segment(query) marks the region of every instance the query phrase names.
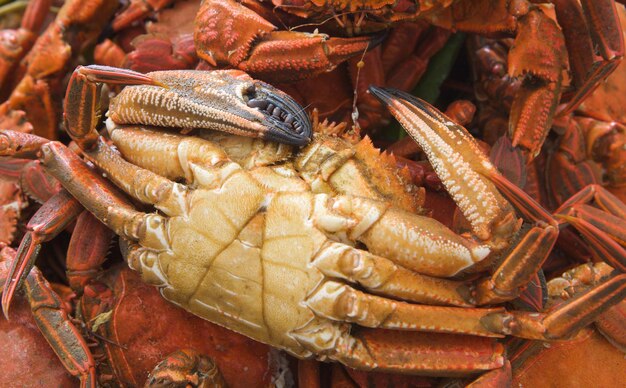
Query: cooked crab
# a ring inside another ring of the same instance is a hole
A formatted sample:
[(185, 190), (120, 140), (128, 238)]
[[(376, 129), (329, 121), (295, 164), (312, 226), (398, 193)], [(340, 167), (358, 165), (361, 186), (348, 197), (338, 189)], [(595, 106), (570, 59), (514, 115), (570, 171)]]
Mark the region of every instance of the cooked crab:
[[(59, 142), (39, 143), (42, 163), (88, 210), (122, 237), (124, 254), (130, 266), (140, 272), (144, 280), (159, 287), (164, 297), (197, 315), (299, 356), (335, 360), (361, 369), (378, 368), (412, 373), (459, 374), (503, 366), (502, 347), (489, 338), (509, 335), (546, 340), (568, 337), (626, 295), (626, 275), (614, 274), (607, 281), (542, 315), (506, 310), (502, 307), (474, 308), (481, 304), (496, 304), (516, 297), (546, 258), (558, 234), (557, 222), (543, 209), (506, 181), (480, 152), (471, 135), (431, 107), (405, 94), (372, 88), (421, 146), (471, 226), (472, 236), (459, 236), (434, 220), (399, 209), (380, 197), (364, 196), (341, 189), (343, 184), (362, 177), (348, 170), (355, 151), (347, 144), (329, 147), (322, 136), (274, 168), (258, 167), (247, 169), (232, 161), (218, 144), (197, 137), (168, 133), (146, 127), (110, 125), (108, 132), (119, 153), (97, 137), (94, 129), (83, 126), (69, 129), (85, 156), (107, 175), (104, 179)], [(409, 333), (383, 336), (357, 327), (467, 334), (471, 336), (446, 336), (423, 339)], [(471, 271), (480, 273), (494, 264), (494, 274), (472, 282), (445, 278)], [(156, 213), (137, 210), (110, 182), (139, 202), (155, 206)], [(500, 191), (512, 200), (526, 218), (533, 222), (525, 233), (520, 232), (522, 221)], [(9, 131), (2, 133), (7, 153), (20, 154)], [(462, 354), (447, 354), (444, 361), (439, 352), (450, 346), (472, 355), (472, 361)], [(615, 243), (607, 233), (600, 233), (596, 242), (599, 247)], [(610, 260), (616, 268), (625, 269), (623, 250)], [(2, 304), (6, 313), (11, 294), (5, 291)], [(23, 274), (15, 270), (11, 276), (15, 285)], [(27, 256), (12, 268), (26, 268)], [(69, 118), (68, 122), (95, 122), (92, 116), (78, 121)], [(405, 347), (422, 345), (424, 354)], [(339, 193), (323, 192), (329, 187), (339, 187)]]

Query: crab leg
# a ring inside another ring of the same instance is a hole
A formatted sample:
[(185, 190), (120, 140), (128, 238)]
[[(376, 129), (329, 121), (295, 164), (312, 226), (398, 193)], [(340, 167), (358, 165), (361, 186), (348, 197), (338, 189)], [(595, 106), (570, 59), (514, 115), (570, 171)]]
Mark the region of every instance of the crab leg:
[(82, 207), (79, 202), (72, 197), (67, 191), (61, 190), (41, 207), (30, 220), (27, 226), (27, 231), (21, 242), (16, 255), (11, 264), (2, 296), (2, 307), (4, 316), (8, 318), (10, 303), (16, 290), (20, 288), (23, 281), (28, 275), (33, 267), (41, 246), (41, 244), (54, 238), (82, 211)]
[(0, 130), (0, 156), (10, 156), (16, 158), (21, 158), (32, 159), (36, 158), (41, 146), (49, 142), (49, 139), (30, 134), (8, 130)]
[(37, 324), (59, 358), (70, 373), (80, 378), (82, 387), (96, 387), (95, 363), (88, 347), (77, 328), (71, 322), (66, 311), (61, 308), (62, 303), (46, 281), (36, 268), (32, 268), (31, 275), (26, 277), (25, 290)]
[(415, 332), (405, 332), (399, 333), (392, 330), (370, 329), (360, 329), (340, 339), (329, 357), (352, 367), (362, 369), (376, 369), (380, 371), (396, 371), (394, 372), (453, 376), (501, 368), (504, 363), (504, 346), (490, 338), (445, 334), (434, 335)]
[(570, 337), (581, 329), (594, 321), (609, 308), (623, 300), (626, 296), (626, 274), (620, 274), (612, 277), (595, 287), (572, 298), (544, 314), (531, 313), (515, 311), (509, 312), (511, 320), (507, 322), (507, 327), (499, 327), (502, 321), (499, 317), (492, 322), (482, 321), (488, 328), (492, 330), (530, 339), (564, 339)]
[(70, 287), (79, 295), (88, 283), (97, 276), (100, 272), (98, 267), (102, 264), (106, 257), (114, 233), (107, 227), (96, 219), (89, 211), (84, 211), (78, 216), (74, 230), (67, 250), (66, 269), (66, 273)]
[[(95, 362), (88, 347), (80, 333), (70, 320), (67, 313), (62, 307), (63, 303), (52, 289), (50, 285), (35, 267), (27, 277), (25, 284), (25, 291), (37, 325), (69, 373), (80, 378), (82, 387), (96, 387)], [(5, 274), (8, 268), (4, 265), (8, 263), (4, 260), (0, 265), (0, 288), (6, 280)], [(4, 248), (1, 254), (3, 258), (15, 256), (15, 251), (9, 248)]]
[[(574, 226), (590, 243), (590, 248), (597, 256), (622, 272), (626, 272), (626, 205), (614, 195), (600, 185), (589, 185), (573, 196), (558, 208), (556, 217)], [(602, 210), (585, 204), (595, 202)]]
[(624, 39), (617, 14), (615, 0), (583, 0), (579, 3), (572, 0), (551, 0), (555, 5), (557, 18), (565, 36), (565, 42), (567, 46), (570, 59), (569, 63), (577, 90), (566, 106), (559, 114), (564, 115), (568, 114), (577, 108), (584, 99), (599, 85), (600, 81), (612, 73), (619, 64), (624, 52)]

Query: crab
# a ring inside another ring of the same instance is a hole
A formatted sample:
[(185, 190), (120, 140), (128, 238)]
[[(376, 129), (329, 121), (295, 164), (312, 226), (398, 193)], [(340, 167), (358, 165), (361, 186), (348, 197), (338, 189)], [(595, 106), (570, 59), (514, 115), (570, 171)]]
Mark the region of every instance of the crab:
[[(175, 307), (161, 298), (155, 289), (142, 283), (136, 273), (117, 265), (104, 272), (101, 267), (111, 244), (112, 232), (97, 220), (57, 185), (50, 185), (48, 200), (35, 214), (27, 226), (30, 235), (45, 235), (47, 241), (65, 229), (69, 221), (76, 219), (67, 252), (66, 275), (70, 287), (57, 284), (51, 285), (36, 268), (30, 273), (25, 293), (30, 306), (20, 302), (17, 320), (32, 328), (24, 334), (23, 342), (31, 344), (19, 352), (24, 358), (35, 352), (41, 356), (55, 353), (60, 362), (49, 361), (58, 380), (72, 375), (81, 379), (81, 386), (95, 386), (97, 380), (101, 384), (123, 383), (135, 386), (144, 382), (147, 374), (153, 367), (156, 375), (168, 375), (167, 364), (154, 366), (170, 352), (187, 346), (202, 352), (198, 357), (206, 362), (210, 354), (225, 370), (225, 378), (234, 386), (268, 380), (278, 374), (277, 363), (272, 361), (269, 347), (253, 342), (247, 338), (212, 324)], [(10, 264), (18, 253), (11, 248), (5, 246), (0, 253), (0, 282), (3, 286), (10, 272)], [(22, 182), (35, 178), (41, 192), (45, 183), (32, 167), (22, 172)], [(42, 372), (37, 368), (32, 368), (30, 379), (41, 378)], [(5, 330), (15, 326), (15, 321), (0, 325)], [(59, 211), (63, 212), (63, 217), (46, 217)], [(204, 334), (201, 338), (194, 335), (194, 330), (201, 330)], [(42, 348), (41, 341), (48, 342), (48, 350)], [(29, 370), (22, 367), (17, 367), (22, 375)], [(160, 312), (157, 319), (153, 315), (154, 308)], [(175, 330), (176, 334), (162, 335), (167, 331)], [(14, 357), (6, 357), (6, 362), (16, 361)], [(40, 342), (34, 334), (37, 329), (39, 333)], [(237, 363), (233, 362), (236, 353)]]
[[(304, 105), (318, 108), (322, 117), (330, 117), (337, 121), (349, 121), (356, 107), (359, 115), (357, 122), (362, 129), (372, 129), (388, 119), (386, 112), (376, 98), (367, 93), (367, 86), (371, 83), (407, 90), (411, 90), (423, 74), (430, 58), (445, 44), (451, 32), (442, 28), (435, 27), (422, 20), (415, 22), (399, 23), (389, 30), (388, 35), (381, 44), (349, 59), (346, 65), (294, 83), (283, 83), (276, 86), (290, 94)], [(121, 66), (140, 72), (163, 70), (187, 69), (196, 67), (199, 61), (194, 44), (194, 20), (200, 6), (200, 0), (176, 3), (172, 8), (161, 10), (156, 14), (157, 21), (145, 23), (146, 34), (136, 37), (132, 42), (133, 49), (124, 60), (122, 48), (108, 40), (99, 45), (95, 59), (100, 64)], [(127, 20), (124, 15), (136, 9), (138, 3), (131, 3), (127, 9), (118, 16), (118, 20)], [(275, 82), (280, 73), (260, 74), (265, 81)], [(208, 64), (202, 60), (201, 68), (223, 68), (225, 64)], [(126, 29), (113, 39), (123, 41)], [(118, 25), (114, 21), (113, 29)], [(357, 104), (353, 108), (354, 98)]]
[[(471, 226), (471, 235), (457, 235), (434, 220), (395, 207), (379, 192), (362, 193), (360, 183), (377, 177), (355, 169), (355, 150), (348, 144), (322, 136), (275, 167), (258, 166), (263, 154), (244, 157), (248, 169), (231, 160), (219, 144), (199, 137), (166, 132), (146, 126), (163, 122), (160, 118), (141, 125), (108, 124), (108, 133), (118, 152), (101, 139), (92, 124), (98, 121), (93, 96), (79, 107), (67, 103), (68, 131), (88, 159), (106, 175), (106, 180), (62, 144), (8, 131), (2, 132), (3, 154), (18, 156), (38, 148), (41, 162), (81, 204), (121, 237), (123, 255), (130, 266), (168, 300), (197, 315), (302, 358), (332, 359), (356, 368), (428, 374), (468, 374), (504, 366), (502, 347), (493, 339), (511, 335), (532, 339), (551, 340), (570, 337), (626, 294), (626, 275), (618, 274), (542, 315), (508, 310), (498, 304), (515, 298), (542, 264), (558, 235), (557, 221), (496, 171), (467, 132), (430, 106), (406, 94), (374, 87), (370, 90), (379, 97), (422, 148)], [(30, 266), (30, 255), (17, 255), (2, 300), (7, 315), (11, 298)], [(76, 70), (76, 79), (86, 72), (84, 90), (97, 89), (91, 82), (115, 79), (121, 71), (99, 67)], [(616, 244), (608, 230), (595, 236), (596, 250), (614, 249)], [(618, 246), (606, 260), (621, 271), (625, 269), (623, 248)], [(494, 273), (473, 281), (448, 279), (468, 272), (482, 273), (494, 264)], [(500, 191), (513, 201), (525, 218), (532, 221), (526, 233), (519, 232), (522, 221)], [(218, 99), (230, 101), (238, 88), (229, 87), (216, 94), (218, 109), (225, 109)], [(91, 94), (70, 88), (68, 102), (81, 102)], [(163, 83), (172, 73), (145, 75), (146, 84)], [(147, 213), (136, 209), (125, 195), (159, 210)], [(460, 351), (440, 360), (450, 346)], [(624, 204), (609, 196), (612, 206), (623, 209)], [(31, 243), (25, 239), (20, 250), (27, 252)], [(435, 337), (418, 332), (442, 333)], [(393, 178), (386, 172), (382, 182)]]
[[(570, 97), (565, 112), (573, 110), (618, 64), (623, 54), (623, 40), (613, 0), (582, 1), (582, 7), (576, 0), (544, 2), (553, 4), (560, 27), (549, 17), (545, 7), (530, 1), (484, 0), (451, 0), (424, 2), (407, 1), (359, 2), (303, 1), (274, 0), (269, 7), (256, 1), (208, 0), (203, 3), (196, 19), (195, 42), (198, 56), (213, 65), (234, 67), (250, 72), (253, 76), (278, 82), (292, 81), (331, 70), (343, 61), (374, 46), (375, 40), (365, 41), (362, 36), (339, 38), (318, 33), (318, 29), (333, 36), (358, 34), (383, 29), (396, 22), (422, 19), (448, 29), (488, 35), (507, 33), (515, 36), (514, 46), (510, 53), (508, 74), (522, 80), (520, 92), (516, 95), (509, 124), (514, 146), (519, 146), (529, 161), (537, 155), (551, 125), (561, 94), (567, 59), (576, 90)], [(294, 31), (295, 27), (316, 29), (310, 33)], [(287, 31), (278, 31), (277, 24), (294, 27)]]

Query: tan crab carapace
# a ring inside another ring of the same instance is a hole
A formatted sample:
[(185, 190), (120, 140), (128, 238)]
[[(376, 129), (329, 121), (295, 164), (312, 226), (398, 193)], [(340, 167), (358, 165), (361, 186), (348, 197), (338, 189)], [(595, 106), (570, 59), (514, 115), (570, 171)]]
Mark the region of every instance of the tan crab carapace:
[[(363, 177), (349, 169), (355, 151), (347, 144), (331, 147), (323, 135), (276, 167), (244, 167), (231, 160), (219, 144), (198, 137), (179, 135), (139, 126), (110, 126), (107, 132), (117, 151), (86, 127), (69, 129), (85, 156), (107, 175), (104, 179), (59, 142), (39, 144), (42, 164), (94, 215), (121, 236), (125, 259), (146, 281), (159, 287), (164, 297), (195, 314), (300, 357), (336, 360), (357, 368), (433, 374), (461, 374), (497, 368), (504, 364), (502, 346), (488, 337), (516, 336), (546, 340), (567, 337), (593, 320), (602, 311), (623, 299), (626, 292), (626, 275), (616, 273), (605, 282), (545, 314), (509, 311), (502, 307), (476, 308), (476, 304), (495, 304), (515, 298), (544, 261), (558, 234), (557, 224), (548, 213), (505, 180), (482, 155), (470, 134), (434, 109), (409, 96), (377, 88), (372, 88), (423, 149), (471, 226), (472, 236), (459, 236), (433, 219), (397, 208), (380, 196), (341, 190), (345, 183)], [(397, 337), (362, 328), (470, 334), (466, 336), (445, 335), (416, 339), (409, 332)], [(468, 271), (481, 272), (495, 264), (494, 273), (475, 282), (445, 279)], [(525, 217), (535, 223), (524, 233), (519, 232), (522, 221), (499, 190), (512, 199)], [(149, 213), (137, 210), (110, 182), (139, 202), (154, 206), (158, 211)], [(624, 270), (624, 249), (613, 256), (611, 264)], [(615, 243), (607, 234), (600, 235), (596, 244), (600, 249)], [(19, 154), (8, 131), (2, 132), (8, 150)], [(22, 276), (17, 270), (12, 277), (14, 283)], [(3, 298), (5, 312), (10, 298)], [(325, 190), (329, 187), (340, 187), (334, 192)]]

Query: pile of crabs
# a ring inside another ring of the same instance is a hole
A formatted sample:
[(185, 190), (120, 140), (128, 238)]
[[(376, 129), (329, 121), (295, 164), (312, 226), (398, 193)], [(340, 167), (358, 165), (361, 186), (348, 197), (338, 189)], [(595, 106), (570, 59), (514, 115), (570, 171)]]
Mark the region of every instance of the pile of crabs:
[[(620, 386), (626, 379), (626, 118), (622, 106), (626, 90), (626, 65), (622, 65), (626, 14), (620, 0), (442, 0), (434, 1), (174, 0), (0, 1), (0, 282), (4, 319), (0, 319), (0, 386), (268, 386), (331, 387), (434, 386)], [(419, 98), (427, 88), (445, 113)]]

